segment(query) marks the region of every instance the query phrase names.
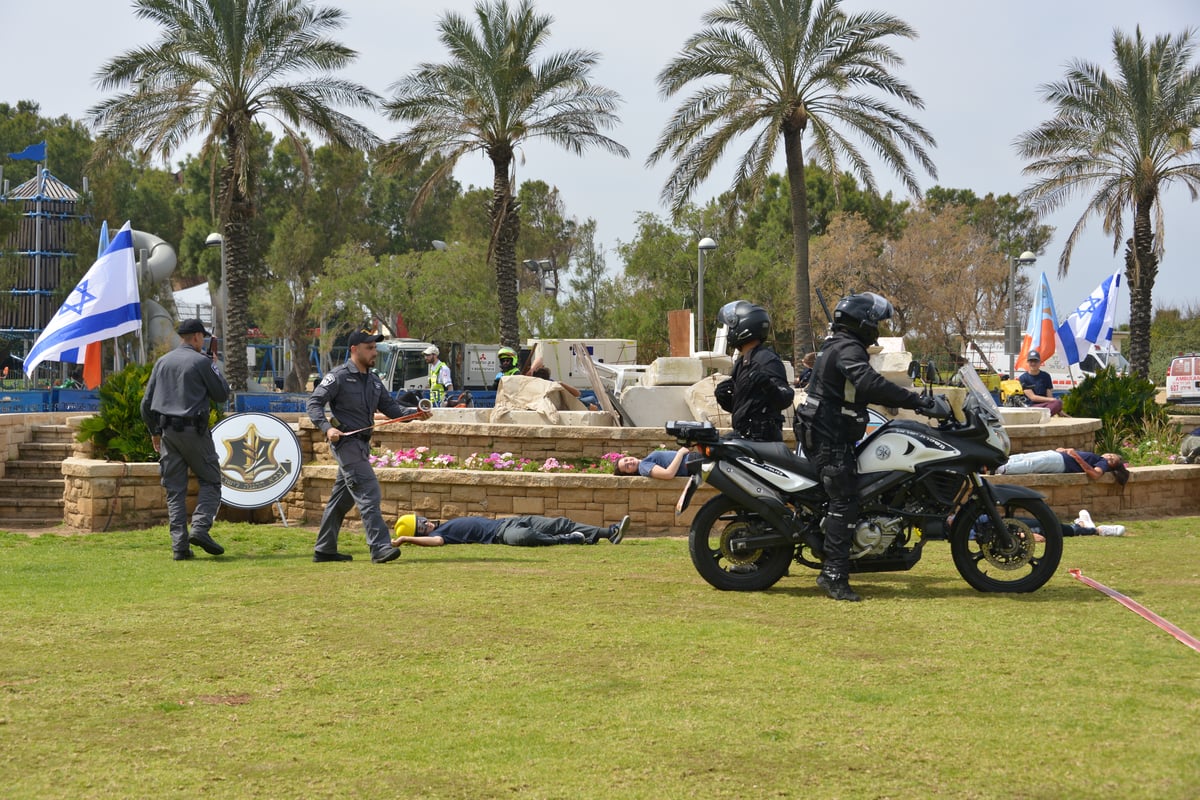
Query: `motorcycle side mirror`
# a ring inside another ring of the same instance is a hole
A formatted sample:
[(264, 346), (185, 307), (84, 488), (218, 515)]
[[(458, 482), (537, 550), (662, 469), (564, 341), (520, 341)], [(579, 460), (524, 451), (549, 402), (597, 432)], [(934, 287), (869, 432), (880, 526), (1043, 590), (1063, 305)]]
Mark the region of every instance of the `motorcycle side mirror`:
[(921, 374), (921, 365), (919, 361), (911, 360), (907, 368), (907, 375), (909, 378), (914, 380), (919, 378)]

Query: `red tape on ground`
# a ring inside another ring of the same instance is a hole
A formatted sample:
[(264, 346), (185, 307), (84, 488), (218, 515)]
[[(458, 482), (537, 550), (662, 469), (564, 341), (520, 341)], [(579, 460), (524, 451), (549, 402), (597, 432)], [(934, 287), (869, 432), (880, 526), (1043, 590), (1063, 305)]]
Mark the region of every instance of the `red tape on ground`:
[(1200, 640), (1187, 633), (1175, 625), (1124, 595), (1090, 578), (1084, 576), (1080, 569), (1070, 569), (1070, 574), (1083, 583), (1107, 595), (1170, 634), (1178, 640), (1195, 651), (1200, 653)]

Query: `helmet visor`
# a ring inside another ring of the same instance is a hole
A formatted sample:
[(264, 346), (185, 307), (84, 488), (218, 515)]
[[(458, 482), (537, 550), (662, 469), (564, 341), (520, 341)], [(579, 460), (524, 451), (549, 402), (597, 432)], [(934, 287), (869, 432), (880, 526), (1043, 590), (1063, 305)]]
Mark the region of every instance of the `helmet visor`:
[(871, 306), (865, 316), (865, 321), (875, 324), (891, 318), (893, 313), (893, 308), (890, 302), (885, 298), (877, 294), (870, 292), (863, 292), (860, 297), (871, 299)]

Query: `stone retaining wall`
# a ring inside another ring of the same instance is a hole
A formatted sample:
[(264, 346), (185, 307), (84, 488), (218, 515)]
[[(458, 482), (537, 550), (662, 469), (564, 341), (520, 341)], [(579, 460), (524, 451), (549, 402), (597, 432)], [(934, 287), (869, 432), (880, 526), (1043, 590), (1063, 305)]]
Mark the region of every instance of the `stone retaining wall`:
[[(636, 535), (685, 535), (696, 510), (711, 496), (713, 490), (705, 485), (696, 495), (688, 512), (676, 519), (674, 506), (684, 481), (665, 482), (625, 476), (392, 469), (378, 470), (383, 494), (382, 510), (389, 523), (401, 513), (411, 510), (436, 519), (465, 515), (499, 516), (522, 514), (565, 516), (590, 524), (612, 523), (628, 512)], [(1087, 508), (1097, 521), (1200, 514), (1200, 465), (1134, 468), (1123, 491), (1108, 477), (1091, 482), (1082, 474), (1058, 475), (994, 476), (991, 481), (1026, 485), (1046, 494), (1051, 507), (1065, 520), (1073, 519), (1080, 508)], [(64, 522), (72, 527), (88, 531), (116, 530), (166, 524), (166, 509), (156, 464), (128, 464), (71, 458), (62, 463), (66, 481)], [(296, 487), (281, 502), (289, 522), (317, 525), (336, 476), (336, 466), (319, 464), (304, 467)], [(245, 520), (248, 512), (223, 507), (220, 519)], [(276, 512), (269, 507), (250, 514), (255, 521), (270, 521)], [(347, 519), (354, 523), (358, 513), (352, 510)]]
[[(442, 454), (452, 455), (461, 460), (473, 454), (510, 453), (539, 463), (552, 456), (561, 459), (595, 459), (609, 452), (619, 451), (641, 456), (659, 447), (675, 448), (675, 442), (662, 429), (537, 425), (479, 424), (439, 422), (434, 419), (382, 426), (372, 436), (372, 446), (394, 451), (423, 446)], [(1005, 428), (1012, 440), (1012, 453), (1018, 453), (1063, 447), (1092, 451), (1100, 421), (1095, 419), (1055, 418), (1050, 423), (1039, 425), (1010, 425)], [(306, 416), (284, 418), (298, 430), (304, 464), (333, 464), (326, 439)], [(796, 445), (790, 428), (784, 430), (784, 440), (791, 448)]]
[(65, 424), (69, 416), (77, 416), (79, 412), (40, 412), (38, 413), (16, 413), (0, 414), (0, 477), (5, 477), (6, 461), (19, 457), (19, 444), (32, 441), (32, 428), (37, 425)]

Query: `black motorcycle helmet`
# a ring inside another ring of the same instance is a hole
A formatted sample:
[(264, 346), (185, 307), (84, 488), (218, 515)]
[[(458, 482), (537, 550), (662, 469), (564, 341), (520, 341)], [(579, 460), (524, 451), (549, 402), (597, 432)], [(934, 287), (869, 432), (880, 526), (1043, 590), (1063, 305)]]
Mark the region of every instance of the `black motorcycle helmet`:
[(771, 325), (769, 315), (763, 307), (742, 300), (727, 303), (718, 311), (717, 322), (728, 326), (728, 341), (735, 346), (739, 346), (750, 340), (765, 340)]
[(893, 316), (893, 307), (886, 298), (871, 292), (864, 292), (844, 297), (835, 308), (833, 323), (835, 330), (845, 330), (853, 334), (867, 345), (876, 344), (879, 335), (878, 325), (881, 321), (889, 319)]

